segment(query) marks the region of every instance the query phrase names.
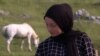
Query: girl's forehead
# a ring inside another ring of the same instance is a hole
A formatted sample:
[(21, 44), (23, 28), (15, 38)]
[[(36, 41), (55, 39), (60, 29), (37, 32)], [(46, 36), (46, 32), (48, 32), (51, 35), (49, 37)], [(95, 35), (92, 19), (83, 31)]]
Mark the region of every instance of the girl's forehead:
[(53, 23), (55, 23), (54, 20), (50, 19), (52, 18), (46, 17), (45, 16), (45, 21)]

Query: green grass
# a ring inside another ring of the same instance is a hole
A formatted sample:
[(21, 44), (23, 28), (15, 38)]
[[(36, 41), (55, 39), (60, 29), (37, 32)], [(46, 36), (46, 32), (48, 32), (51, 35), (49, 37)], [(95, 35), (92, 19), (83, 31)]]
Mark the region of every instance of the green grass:
[[(100, 0), (83, 0), (85, 1), (79, 0), (76, 1), (72, 0), (0, 0), (0, 9), (2, 9), (6, 11), (9, 11), (11, 15), (11, 16), (4, 17), (0, 16), (0, 30), (1, 32), (1, 28), (5, 25), (12, 23), (21, 23), (26, 22), (30, 24), (36, 31), (40, 38), (41, 42), (47, 38), (49, 34), (47, 31), (43, 18), (44, 15), (48, 8), (52, 5), (58, 3), (68, 3), (72, 6), (73, 10), (73, 12), (74, 12), (79, 9), (81, 8), (85, 8), (91, 15), (95, 15), (96, 16), (100, 15), (100, 5), (98, 5), (100, 3)], [(0, 56), (34, 56), (34, 55), (36, 51), (36, 49), (35, 49), (33, 44), (32, 47), (33, 51), (31, 52), (29, 52), (27, 45), (27, 39), (25, 45), (24, 44), (24, 48), (23, 52), (20, 48), (21, 40), (19, 39), (14, 39), (11, 44), (11, 46), (12, 54), (9, 54), (6, 49), (6, 43), (5, 39), (2, 35), (1, 33), (0, 36)], [(94, 46), (96, 49), (100, 50), (100, 46), (99, 41), (100, 43), (100, 36), (99, 38), (100, 30), (100, 24), (88, 23), (84, 22), (84, 20), (81, 20), (81, 22), (78, 22), (74, 24), (74, 28), (77, 29), (79, 29), (86, 32), (90, 37), (94, 45)], [(17, 17), (21, 14), (22, 14), (25, 13), (33, 17), (30, 18), (28, 19), (24, 19)], [(99, 54), (100, 54), (100, 52), (99, 50)], [(97, 4), (97, 5), (93, 5), (96, 4)]]

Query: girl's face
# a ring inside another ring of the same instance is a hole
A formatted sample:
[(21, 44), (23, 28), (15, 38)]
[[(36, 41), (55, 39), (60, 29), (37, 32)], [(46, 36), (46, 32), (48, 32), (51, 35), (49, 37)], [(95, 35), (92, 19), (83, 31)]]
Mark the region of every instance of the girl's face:
[(56, 36), (62, 33), (62, 31), (59, 27), (51, 18), (45, 17), (45, 22), (48, 30), (51, 35), (52, 36)]

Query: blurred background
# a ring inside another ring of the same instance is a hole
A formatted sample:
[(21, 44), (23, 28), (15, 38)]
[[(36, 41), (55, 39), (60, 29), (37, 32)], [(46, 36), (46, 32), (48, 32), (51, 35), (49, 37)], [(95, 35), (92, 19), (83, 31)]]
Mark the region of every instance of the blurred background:
[(48, 33), (45, 25), (44, 20), (43, 18), (45, 13), (46, 13), (47, 9), (54, 4), (61, 3), (67, 3), (71, 5), (73, 9), (74, 15), (74, 20), (75, 18), (74, 25), (74, 29), (76, 29), (86, 32), (90, 37), (93, 43), (95, 48), (98, 49), (99, 53), (100, 56), (100, 0), (0, 0), (0, 56), (34, 56), (34, 55), (36, 51), (35, 47), (34, 46), (33, 44), (32, 47), (33, 51), (31, 53), (28, 49), (27, 39), (25, 45), (24, 44), (24, 48), (23, 52), (20, 48), (21, 43), (21, 39), (16, 39), (16, 38), (12, 41), (11, 46), (12, 54), (10, 54), (7, 52), (6, 45), (6, 41), (4, 37), (2, 35), (1, 30), (4, 25), (15, 23), (23, 23), (25, 22), (31, 25), (35, 30), (39, 36), (39, 37), (41, 41), (41, 42), (46, 39), (49, 35), (49, 33)]

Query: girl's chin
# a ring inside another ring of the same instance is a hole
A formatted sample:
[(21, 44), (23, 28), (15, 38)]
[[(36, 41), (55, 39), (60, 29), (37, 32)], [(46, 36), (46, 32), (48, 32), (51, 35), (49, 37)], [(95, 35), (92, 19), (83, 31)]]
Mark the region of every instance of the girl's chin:
[(50, 33), (52, 37), (53, 36), (54, 37), (59, 35), (63, 33), (53, 34), (55, 33)]

